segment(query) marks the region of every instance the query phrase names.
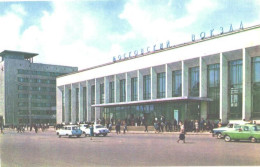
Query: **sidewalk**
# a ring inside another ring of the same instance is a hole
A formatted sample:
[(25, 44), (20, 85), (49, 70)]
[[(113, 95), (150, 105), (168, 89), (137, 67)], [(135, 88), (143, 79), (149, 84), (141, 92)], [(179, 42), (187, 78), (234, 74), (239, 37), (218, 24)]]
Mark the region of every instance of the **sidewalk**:
[[(178, 134), (181, 132), (158, 132), (160, 133), (156, 132), (155, 134), (155, 131), (150, 131), (146, 132), (142, 131), (126, 131), (126, 134), (148, 134), (163, 135), (169, 135)], [(186, 135), (212, 135), (212, 133), (208, 132), (197, 132), (199, 133), (193, 132), (186, 132)], [(109, 133), (117, 133), (115, 132), (117, 131), (113, 130)], [(121, 130), (121, 134), (123, 134), (123, 130)]]

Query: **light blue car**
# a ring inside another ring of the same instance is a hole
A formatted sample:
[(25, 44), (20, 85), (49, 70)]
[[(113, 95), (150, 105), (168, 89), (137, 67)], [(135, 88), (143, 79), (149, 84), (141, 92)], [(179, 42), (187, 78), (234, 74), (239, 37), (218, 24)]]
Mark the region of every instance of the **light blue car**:
[(70, 137), (74, 136), (79, 137), (82, 135), (82, 129), (81, 131), (78, 125), (68, 125), (66, 126), (65, 126), (60, 129), (56, 131), (56, 133), (59, 137), (60, 138), (62, 136), (66, 136)]

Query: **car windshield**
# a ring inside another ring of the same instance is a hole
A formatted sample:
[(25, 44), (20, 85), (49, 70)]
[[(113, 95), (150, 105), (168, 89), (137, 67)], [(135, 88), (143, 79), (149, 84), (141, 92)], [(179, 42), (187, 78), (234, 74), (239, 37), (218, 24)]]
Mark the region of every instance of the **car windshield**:
[(96, 126), (96, 128), (105, 128), (105, 127), (101, 125), (97, 125), (99, 126)]
[(237, 130), (241, 128), (241, 125), (236, 125), (233, 127)]
[(229, 128), (233, 128), (233, 124), (228, 124), (227, 127)]
[(254, 131), (260, 131), (260, 125), (256, 125), (258, 126), (253, 126), (252, 129)]
[(71, 130), (75, 130), (80, 129), (76, 126), (71, 128), (73, 129)]

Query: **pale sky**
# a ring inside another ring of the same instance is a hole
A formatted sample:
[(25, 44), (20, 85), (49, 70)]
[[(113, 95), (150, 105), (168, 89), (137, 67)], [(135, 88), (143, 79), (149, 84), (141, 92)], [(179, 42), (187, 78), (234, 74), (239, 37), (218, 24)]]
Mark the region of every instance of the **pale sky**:
[(142, 48), (145, 50), (148, 46), (152, 48), (155, 43), (159, 47), (160, 43), (166, 43), (169, 39), (171, 46), (185, 42), (190, 42), (193, 33), (198, 39), (201, 32), (205, 32), (206, 36), (210, 36), (210, 30), (214, 29), (214, 35), (220, 34), (220, 27), (224, 27), (224, 32), (228, 32), (231, 24), (234, 30), (239, 29), (241, 21), (244, 28), (260, 24), (260, 0), (130, 0), (126, 1), (116, 0), (74, 0), (38, 1), (0, 1), (0, 53), (4, 50), (12, 50), (36, 53), (40, 54), (34, 60), (34, 62), (79, 67), (79, 69), (83, 69), (102, 64), (112, 62), (114, 56), (132, 53), (137, 49), (139, 53)]

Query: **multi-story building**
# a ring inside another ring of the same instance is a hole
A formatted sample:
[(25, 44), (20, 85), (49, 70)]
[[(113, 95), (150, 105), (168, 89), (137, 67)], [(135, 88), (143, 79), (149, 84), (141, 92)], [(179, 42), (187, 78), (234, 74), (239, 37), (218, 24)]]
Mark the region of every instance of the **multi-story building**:
[(159, 119), (162, 115), (168, 120), (196, 120), (205, 119), (216, 120), (221, 119), (224, 124), (231, 120), (260, 120), (260, 37), (260, 25), (247, 28), (240, 27), (240, 29), (223, 33), (209, 37), (205, 37), (202, 32), (201, 39), (178, 45), (170, 46), (138, 55), (132, 56), (125, 59), (116, 61), (63, 76), (57, 78), (57, 123), (65, 122), (66, 123), (81, 121), (93, 121), (99, 118), (109, 121), (114, 120), (134, 120), (139, 117), (145, 118), (150, 125), (156, 117)]
[(0, 55), (2, 57), (2, 61), (0, 64), (0, 116), (2, 121), (7, 125), (27, 124), (36, 123), (56, 123), (56, 77), (58, 76), (77, 71), (78, 69), (75, 67), (70, 67), (64, 66), (33, 63), (33, 58), (39, 54), (14, 51), (10, 51), (6, 50), (0, 53)]

